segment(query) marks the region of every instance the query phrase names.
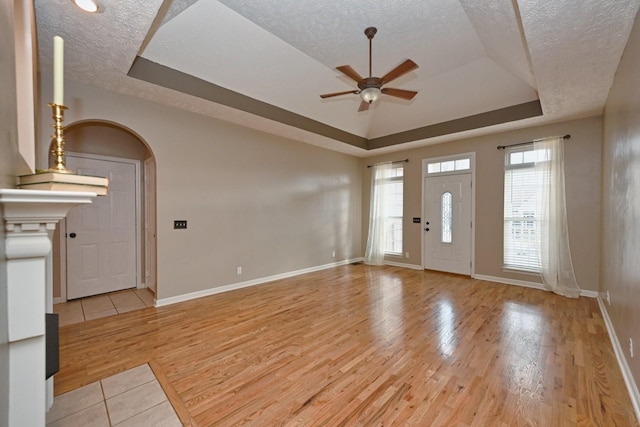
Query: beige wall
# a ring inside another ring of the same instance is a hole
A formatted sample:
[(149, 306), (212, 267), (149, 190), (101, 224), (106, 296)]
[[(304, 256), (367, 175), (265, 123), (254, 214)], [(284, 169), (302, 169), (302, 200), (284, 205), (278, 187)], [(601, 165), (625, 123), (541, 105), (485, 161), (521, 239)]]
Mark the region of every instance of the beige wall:
[[(313, 267), (360, 256), (361, 190), (360, 159), (172, 108), (67, 81), (65, 87), (65, 99), (70, 108), (65, 115), (65, 123), (99, 119), (116, 123), (133, 131), (147, 143), (155, 158), (157, 167), (157, 186), (158, 298), (165, 298)], [(175, 219), (188, 220), (188, 230), (172, 230)], [(50, 75), (43, 75), (42, 82), (43, 93), (51, 92)], [(40, 168), (47, 155), (45, 147), (39, 147)], [(39, 126), (45, 130), (50, 124), (44, 119)], [(243, 275), (236, 275), (236, 267), (243, 267)]]
[[(475, 241), (475, 274), (535, 282), (537, 277), (502, 271), (503, 152), (495, 149), (497, 145), (520, 142), (551, 135), (572, 134), (566, 145), (566, 173), (570, 235), (576, 273), (580, 285), (584, 290), (598, 291), (599, 257), (601, 116), (429, 146), (388, 155), (359, 159), (182, 111), (67, 81), (67, 94), (71, 107), (65, 119), (70, 122), (98, 119), (114, 122), (131, 129), (147, 143), (156, 157), (158, 173), (158, 297), (164, 298), (288, 272), (361, 256), (366, 242), (370, 170), (365, 165), (381, 161), (408, 158), (405, 182), (405, 250), (411, 256), (392, 261), (421, 266), (421, 225), (411, 223), (411, 217), (421, 217), (421, 159), (475, 151), (477, 164)], [(172, 230), (173, 219), (188, 219), (188, 231)], [(47, 91), (49, 78), (44, 78), (42, 87)], [(243, 275), (236, 275), (236, 267), (243, 267)]]
[[(611, 306), (605, 305), (626, 359), (634, 377), (636, 385), (640, 382), (640, 178), (640, 18), (636, 16), (636, 21), (618, 69), (605, 110), (604, 122), (603, 172), (602, 195), (602, 252), (601, 292), (610, 292)], [(629, 338), (634, 339), (635, 357), (630, 359)]]
[(104, 156), (116, 157), (139, 160), (143, 163), (144, 160), (151, 155), (143, 143), (134, 135), (126, 130), (109, 123), (90, 121), (71, 125), (65, 132), (65, 147), (68, 152), (87, 153)]
[[(405, 167), (404, 237), (405, 245), (404, 252), (410, 252), (410, 258), (389, 258), (387, 260), (421, 266), (421, 242), (422, 226), (411, 222), (413, 217), (422, 217), (422, 159), (472, 152), (476, 152), (476, 207), (474, 228), (475, 232), (475, 274), (533, 282), (540, 282), (536, 276), (502, 272), (503, 234), (504, 151), (495, 149), (499, 145), (507, 145), (547, 136), (571, 134), (571, 138), (565, 145), (566, 188), (568, 196), (567, 205), (570, 240), (577, 280), (583, 290), (598, 291), (599, 260), (600, 182), (601, 120), (600, 116), (445, 143), (365, 159), (362, 166), (363, 182), (370, 183), (371, 170), (366, 165), (383, 161), (409, 159)], [(370, 189), (368, 184), (363, 186), (363, 249), (366, 244)]]

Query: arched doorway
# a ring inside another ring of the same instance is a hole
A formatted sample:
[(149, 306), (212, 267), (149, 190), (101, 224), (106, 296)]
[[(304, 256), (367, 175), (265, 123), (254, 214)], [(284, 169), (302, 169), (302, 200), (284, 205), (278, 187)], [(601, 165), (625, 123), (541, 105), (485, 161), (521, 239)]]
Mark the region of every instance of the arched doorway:
[[(65, 128), (67, 163), (70, 169), (77, 171), (71, 164), (87, 164), (78, 162), (92, 162), (105, 165), (123, 165), (135, 171), (135, 178), (130, 184), (128, 180), (121, 185), (132, 185), (131, 191), (135, 194), (135, 229), (133, 238), (135, 239), (135, 260), (129, 260), (135, 268), (135, 281), (126, 280), (124, 286), (132, 286), (136, 288), (148, 288), (156, 294), (155, 269), (156, 245), (155, 240), (156, 232), (155, 213), (156, 209), (155, 196), (155, 162), (153, 154), (143, 139), (132, 131), (116, 123), (92, 120), (73, 123)], [(79, 295), (87, 296), (112, 291), (111, 287), (101, 288), (99, 284), (80, 295), (76, 291), (67, 293), (70, 279), (78, 276), (69, 274), (68, 268), (77, 268), (67, 259), (69, 235), (71, 231), (67, 228), (66, 223), (61, 223), (54, 236), (53, 277), (53, 295), (55, 303), (64, 302)], [(76, 266), (79, 260), (74, 258)]]

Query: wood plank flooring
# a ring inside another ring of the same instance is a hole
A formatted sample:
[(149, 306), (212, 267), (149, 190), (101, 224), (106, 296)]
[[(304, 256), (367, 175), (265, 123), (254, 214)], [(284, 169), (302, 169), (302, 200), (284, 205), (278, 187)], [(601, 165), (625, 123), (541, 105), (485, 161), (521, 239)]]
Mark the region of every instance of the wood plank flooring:
[(391, 267), (349, 265), (160, 308), (150, 308), (60, 328), (61, 371), (55, 377), (56, 395), (144, 363), (149, 363), (184, 424), (202, 426), (575, 426), (638, 426), (597, 302), (589, 298), (569, 299), (538, 290), (475, 280), (466, 277)]

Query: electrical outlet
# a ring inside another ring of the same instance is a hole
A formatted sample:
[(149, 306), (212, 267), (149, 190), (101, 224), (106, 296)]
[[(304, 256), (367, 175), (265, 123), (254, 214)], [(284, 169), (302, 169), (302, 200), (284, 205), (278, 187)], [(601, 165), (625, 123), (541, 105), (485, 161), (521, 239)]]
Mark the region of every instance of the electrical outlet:
[(242, 267), (240, 266), (238, 267), (237, 268), (237, 275), (241, 275), (242, 273)]
[(610, 304), (611, 306), (610, 294), (609, 290), (607, 290), (606, 293), (606, 298), (609, 306)]
[(629, 338), (629, 349), (630, 357), (633, 358), (634, 356), (633, 342), (632, 338)]
[(333, 250), (332, 253), (332, 257), (335, 258), (336, 254), (335, 250)]
[(187, 229), (187, 220), (174, 220), (174, 229)]
[(410, 255), (409, 252), (405, 252), (405, 258), (409, 258)]

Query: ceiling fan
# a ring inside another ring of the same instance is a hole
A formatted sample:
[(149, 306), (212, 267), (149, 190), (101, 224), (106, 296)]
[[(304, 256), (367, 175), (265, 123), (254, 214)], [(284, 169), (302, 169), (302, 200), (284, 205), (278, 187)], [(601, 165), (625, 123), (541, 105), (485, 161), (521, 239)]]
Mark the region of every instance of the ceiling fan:
[(407, 100), (413, 99), (418, 92), (414, 91), (390, 88), (383, 88), (382, 86), (399, 77), (419, 67), (412, 60), (408, 59), (386, 74), (382, 77), (372, 77), (372, 40), (377, 32), (376, 27), (367, 27), (364, 32), (369, 40), (369, 77), (365, 78), (361, 76), (349, 65), (339, 66), (335, 68), (356, 82), (359, 89), (355, 90), (332, 93), (320, 95), (321, 99), (348, 94), (359, 94), (362, 100), (357, 112), (366, 111), (372, 103), (379, 99), (381, 94), (389, 95)]

